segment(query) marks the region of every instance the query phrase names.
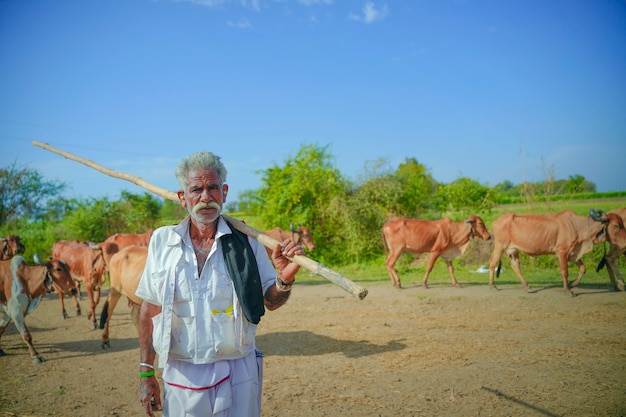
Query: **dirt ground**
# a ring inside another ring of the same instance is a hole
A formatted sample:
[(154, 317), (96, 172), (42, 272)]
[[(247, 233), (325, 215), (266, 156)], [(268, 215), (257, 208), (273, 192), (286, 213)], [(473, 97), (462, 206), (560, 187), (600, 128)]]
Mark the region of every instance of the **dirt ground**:
[[(518, 285), (502, 286), (499, 291), (490, 290), (486, 284), (457, 288), (441, 285), (425, 289), (407, 280), (407, 288), (399, 290), (384, 282), (366, 285), (370, 294), (361, 301), (331, 284), (296, 285), (291, 300), (279, 310), (266, 313), (259, 328), (257, 345), (266, 354), (263, 406), (263, 417), (359, 416), (626, 416), (626, 293), (609, 292), (607, 287), (582, 287), (575, 298), (567, 297), (560, 288), (546, 288), (532, 294), (524, 293)], [(58, 298), (50, 294), (28, 319), (36, 347), (47, 361), (33, 365), (15, 327), (11, 323), (1, 341), (9, 356), (0, 358), (0, 416), (69, 416), (92, 417), (145, 415), (137, 400), (138, 339), (125, 302), (120, 302), (111, 324), (111, 350), (101, 349), (100, 330), (91, 330), (87, 318), (70, 313), (70, 319), (62, 320)]]

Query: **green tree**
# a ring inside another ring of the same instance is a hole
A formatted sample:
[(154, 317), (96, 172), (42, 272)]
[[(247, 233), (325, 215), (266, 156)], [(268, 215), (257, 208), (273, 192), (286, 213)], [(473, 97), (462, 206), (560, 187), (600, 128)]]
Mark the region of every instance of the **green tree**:
[(110, 201), (105, 197), (100, 199), (91, 198), (78, 201), (77, 208), (69, 214), (58, 226), (56, 232), (57, 236), (61, 239), (100, 242), (104, 240), (112, 234), (123, 231), (125, 226), (123, 219), (124, 214), (119, 203)]
[(179, 222), (186, 217), (188, 213), (186, 209), (178, 201), (164, 200), (163, 205), (160, 211), (159, 217), (161, 225), (168, 225), (175, 224)]
[(58, 182), (45, 180), (39, 171), (31, 168), (19, 168), (15, 162), (7, 167), (0, 168), (0, 225), (15, 222), (21, 218), (25, 218), (32, 221), (40, 220), (47, 209), (47, 203), (49, 199), (54, 198), (65, 188), (65, 184)]
[(342, 263), (349, 262), (361, 262), (382, 251), (380, 233), (385, 221), (394, 213), (398, 213), (398, 202), (404, 194), (402, 183), (393, 177), (372, 178), (352, 193), (346, 197), (345, 219), (340, 222), (339, 226), (347, 238), (340, 253), (345, 256), (341, 259)]
[(467, 177), (463, 177), (443, 186), (439, 187), (436, 193), (437, 202), (436, 203), (437, 208), (442, 211), (462, 211), (479, 212), (493, 208), (493, 201), (490, 200), (490, 189), (476, 181)]
[(566, 180), (565, 188), (568, 194), (575, 194), (585, 192), (595, 192), (596, 190), (595, 184), (587, 181), (584, 176), (578, 174), (572, 175), (574, 176), (569, 176), (567, 182)]
[(123, 191), (122, 190), (119, 210), (122, 214), (123, 225), (115, 232), (120, 233), (143, 233), (149, 229), (154, 229), (158, 223), (160, 214), (163, 204), (161, 200), (146, 192), (140, 195)]
[[(320, 207), (326, 206), (331, 197), (343, 192), (344, 180), (339, 171), (335, 166), (331, 155), (326, 147), (307, 144), (302, 146), (294, 157), (288, 157), (283, 166), (275, 165), (262, 171), (262, 187), (254, 193), (246, 194), (248, 201), (242, 205), (251, 208), (253, 212), (258, 213), (266, 227), (278, 226), (284, 228), (292, 223), (309, 226), (318, 225), (317, 214)], [(313, 227), (312, 234), (316, 233)]]
[(438, 184), (424, 165), (419, 163), (415, 158), (406, 158), (405, 162), (399, 165), (395, 175), (401, 183), (402, 192), (398, 199), (399, 215), (410, 217), (419, 217), (421, 212), (432, 207), (433, 200), (433, 196), (436, 191)]

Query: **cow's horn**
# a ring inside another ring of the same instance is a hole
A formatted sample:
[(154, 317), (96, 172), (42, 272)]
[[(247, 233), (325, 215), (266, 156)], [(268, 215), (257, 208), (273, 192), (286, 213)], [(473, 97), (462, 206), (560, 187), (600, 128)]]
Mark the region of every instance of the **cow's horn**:
[(601, 221), (605, 220), (606, 216), (604, 212), (605, 211), (600, 210), (590, 209), (589, 214), (589, 215), (593, 220), (597, 221)]
[(44, 263), (40, 258), (38, 253), (35, 253), (33, 257), (35, 263), (39, 265), (44, 265)]
[(290, 223), (290, 229), (292, 232), (296, 232), (295, 227), (294, 229), (294, 224), (292, 223)]

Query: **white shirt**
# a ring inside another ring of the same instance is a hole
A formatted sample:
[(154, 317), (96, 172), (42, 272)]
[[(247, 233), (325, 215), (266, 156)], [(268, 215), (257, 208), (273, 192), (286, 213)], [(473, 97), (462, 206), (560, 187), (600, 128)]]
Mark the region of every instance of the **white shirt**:
[[(162, 312), (153, 318), (153, 345), (159, 357), (159, 367), (164, 367), (168, 359), (195, 364), (211, 364), (222, 360), (242, 358), (254, 350), (256, 326), (245, 319), (231, 280), (228, 274), (222, 251), (220, 237), (233, 232), (222, 218), (219, 219), (215, 241), (203, 268), (201, 276), (198, 276), (197, 262), (189, 234), (190, 218), (177, 225), (161, 227), (154, 232), (150, 241), (146, 265), (136, 292), (137, 296), (150, 303), (162, 307)], [(263, 293), (274, 283), (276, 272), (263, 245), (255, 240), (248, 238), (257, 261)], [(193, 376), (183, 378), (188, 383), (204, 385), (205, 381), (191, 381)]]

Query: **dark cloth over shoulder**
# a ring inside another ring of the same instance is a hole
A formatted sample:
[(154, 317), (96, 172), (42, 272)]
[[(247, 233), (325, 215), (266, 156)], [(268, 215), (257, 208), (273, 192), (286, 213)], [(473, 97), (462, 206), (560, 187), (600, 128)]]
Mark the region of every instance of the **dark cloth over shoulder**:
[(265, 312), (264, 301), (260, 276), (255, 257), (246, 235), (227, 222), (233, 233), (221, 236), (222, 247), (225, 261), (230, 276), (233, 281), (236, 294), (242, 306), (243, 313), (248, 321), (254, 324), (258, 324)]

